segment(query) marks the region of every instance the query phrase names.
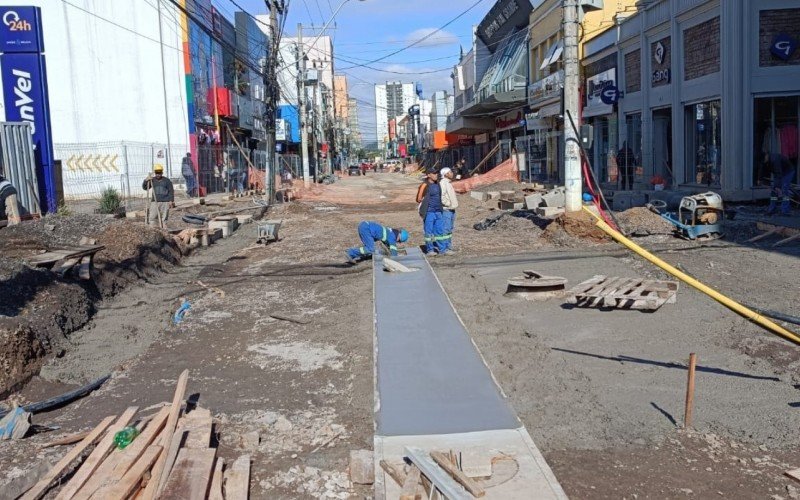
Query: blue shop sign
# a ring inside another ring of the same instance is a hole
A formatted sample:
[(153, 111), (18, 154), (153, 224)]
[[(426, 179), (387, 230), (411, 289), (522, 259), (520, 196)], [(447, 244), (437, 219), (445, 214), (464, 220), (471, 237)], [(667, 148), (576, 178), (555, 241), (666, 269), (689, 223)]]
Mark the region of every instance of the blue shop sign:
[(781, 33), (775, 36), (771, 45), (770, 50), (773, 55), (785, 61), (791, 58), (798, 46), (798, 41), (789, 35)]
[(612, 105), (616, 104), (623, 94), (617, 87), (612, 85), (605, 88), (600, 94), (600, 98), (603, 103), (607, 105)]
[(4, 53), (19, 52), (35, 53), (44, 51), (44, 41), (40, 27), (41, 13), (40, 8), (29, 6), (9, 6), (0, 8), (0, 52)]

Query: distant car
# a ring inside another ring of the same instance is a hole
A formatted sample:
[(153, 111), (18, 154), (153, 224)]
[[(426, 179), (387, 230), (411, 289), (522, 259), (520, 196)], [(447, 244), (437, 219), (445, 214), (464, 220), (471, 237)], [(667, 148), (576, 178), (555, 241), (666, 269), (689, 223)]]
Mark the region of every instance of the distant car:
[(361, 169), (362, 167), (365, 171), (368, 170), (372, 170), (374, 169), (374, 165), (370, 162), (369, 161), (365, 161), (361, 163)]
[(348, 175), (351, 176), (356, 175), (360, 176), (361, 174), (361, 169), (359, 165), (350, 165), (348, 168)]

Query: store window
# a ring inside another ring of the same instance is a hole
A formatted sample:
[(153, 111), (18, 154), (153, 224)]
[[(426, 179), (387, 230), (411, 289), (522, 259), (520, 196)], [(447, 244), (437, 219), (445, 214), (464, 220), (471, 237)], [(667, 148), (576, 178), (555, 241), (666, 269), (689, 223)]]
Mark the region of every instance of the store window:
[(637, 178), (640, 179), (642, 175), (642, 117), (641, 113), (632, 113), (625, 116), (626, 139), (620, 146), (617, 156), (617, 164), (619, 173), (618, 177), (618, 183), (622, 189), (630, 189)]
[(691, 176), (689, 182), (711, 186), (719, 186), (722, 168), (721, 163), (721, 105), (719, 100), (715, 100), (691, 105), (686, 107), (687, 138), (687, 158)]
[(752, 182), (754, 186), (770, 186), (771, 171), (764, 168), (763, 156), (768, 153), (777, 153), (787, 157), (797, 168), (798, 162), (798, 143), (800, 143), (800, 96), (786, 96), (788, 97), (758, 98), (754, 100), (754, 161)]

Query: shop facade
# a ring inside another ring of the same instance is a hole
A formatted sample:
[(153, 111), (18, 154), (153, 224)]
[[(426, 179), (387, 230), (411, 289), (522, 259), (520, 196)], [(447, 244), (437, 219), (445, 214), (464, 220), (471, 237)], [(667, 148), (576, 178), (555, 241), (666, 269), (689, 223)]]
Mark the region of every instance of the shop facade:
[(618, 144), (630, 147), (636, 162), (636, 189), (648, 189), (661, 182), (668, 188), (692, 191), (717, 190), (729, 201), (758, 199), (768, 196), (768, 173), (762, 169), (764, 152), (781, 152), (796, 164), (800, 110), (800, 5), (794, 0), (733, 1), (664, 0), (650, 4), (619, 25), (617, 48), (618, 87), (623, 93), (617, 104)]

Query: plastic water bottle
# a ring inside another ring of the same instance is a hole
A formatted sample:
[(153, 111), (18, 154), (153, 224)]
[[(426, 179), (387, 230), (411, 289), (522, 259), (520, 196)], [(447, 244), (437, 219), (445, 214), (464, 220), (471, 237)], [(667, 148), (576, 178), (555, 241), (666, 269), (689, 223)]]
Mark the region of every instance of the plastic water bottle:
[(117, 432), (114, 437), (114, 443), (119, 449), (123, 449), (126, 447), (138, 436), (139, 432), (135, 427), (128, 426)]

